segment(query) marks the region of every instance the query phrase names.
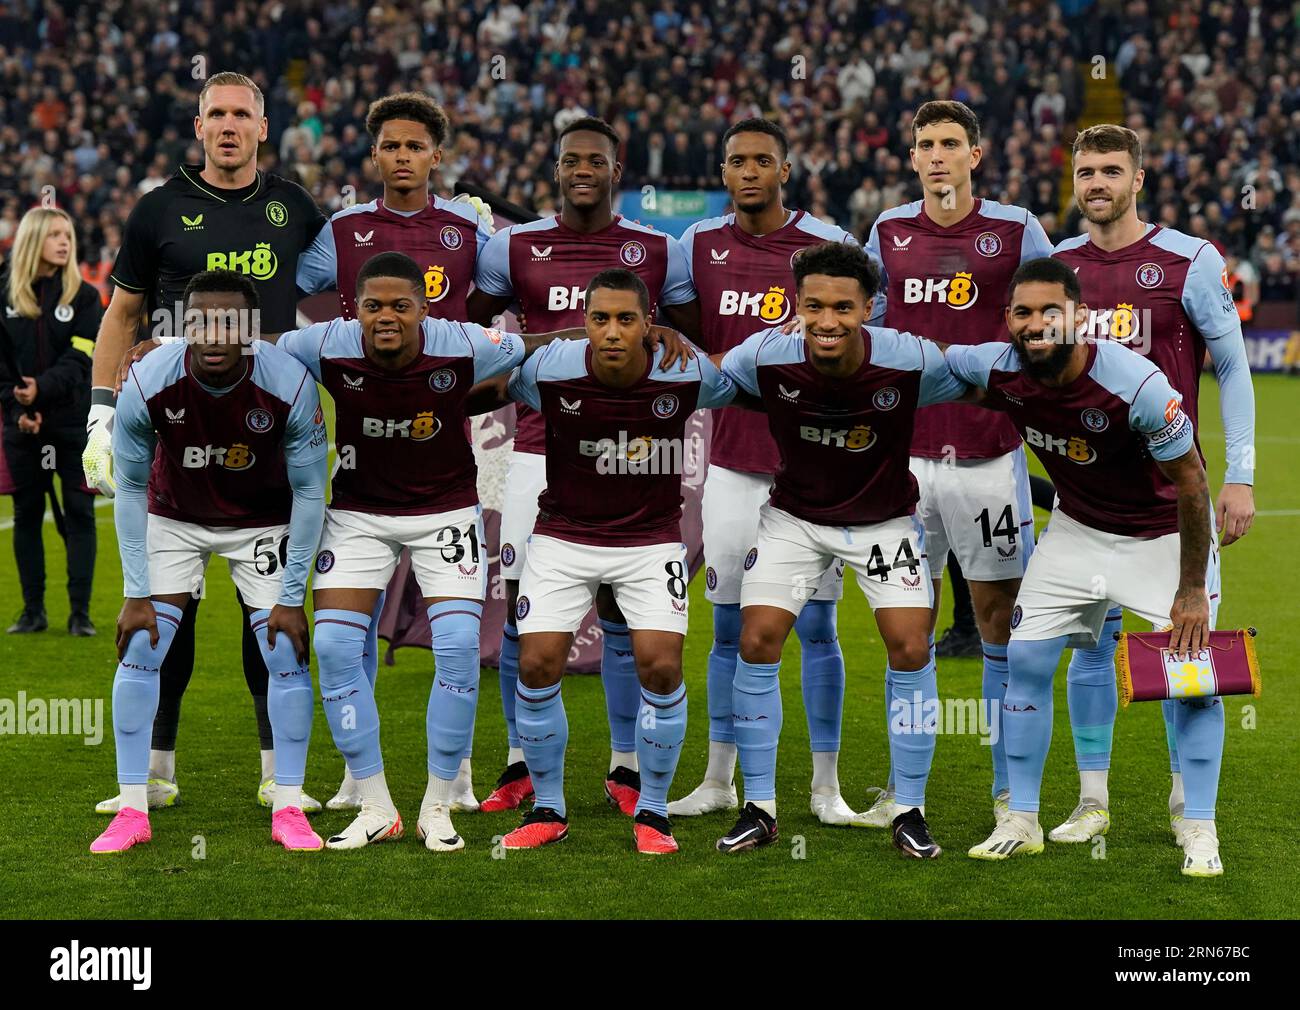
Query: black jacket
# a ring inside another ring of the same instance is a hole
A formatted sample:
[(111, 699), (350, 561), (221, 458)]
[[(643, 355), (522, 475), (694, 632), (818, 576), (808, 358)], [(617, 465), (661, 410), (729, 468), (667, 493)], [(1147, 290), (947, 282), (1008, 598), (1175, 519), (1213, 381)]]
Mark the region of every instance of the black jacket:
[[(6, 431), (17, 432), (17, 417), (26, 411), (14, 398), (14, 388), (24, 374), (36, 378), (39, 393), (31, 408), (42, 414), (42, 431), (84, 431), (90, 403), (92, 355), (103, 312), (99, 292), (93, 285), (83, 282), (70, 305), (59, 307), (62, 285), (60, 276), (36, 280), (36, 291), (42, 314), (35, 320), (21, 315), (8, 303), (8, 275), (0, 272), (0, 304), (4, 305), (0, 328), (0, 342), (8, 344), (0, 349), (0, 403)], [(13, 376), (7, 364), (11, 355), (21, 372)]]

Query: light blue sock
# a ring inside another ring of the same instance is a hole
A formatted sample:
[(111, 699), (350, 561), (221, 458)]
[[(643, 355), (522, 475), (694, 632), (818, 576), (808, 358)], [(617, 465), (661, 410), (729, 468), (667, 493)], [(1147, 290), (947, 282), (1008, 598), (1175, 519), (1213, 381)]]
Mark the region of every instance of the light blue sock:
[(1181, 765), (1178, 744), (1178, 735), (1175, 728), (1178, 701), (1174, 699), (1165, 699), (1162, 703), (1162, 713), (1165, 725), (1167, 746), (1169, 753), (1171, 774), (1181, 774)]
[(780, 663), (750, 664), (740, 657), (737, 661), (733, 687), (733, 707), (735, 726), (735, 739), (744, 781), (744, 796), (746, 801), (775, 801), (775, 787), (777, 752), (783, 716), (779, 679)]
[(801, 645), (801, 684), (812, 752), (838, 752), (840, 748), (842, 714), (845, 689), (845, 665), (836, 630), (836, 605), (834, 601), (808, 601), (793, 626)]
[(1182, 768), (1184, 795), (1184, 818), (1214, 820), (1225, 731), (1225, 712), (1220, 697), (1174, 700), (1172, 717)]
[[(892, 742), (892, 707), (894, 686), (892, 677), (894, 672), (887, 665), (885, 679), (885, 693), (887, 732)], [(890, 761), (886, 785), (886, 791), (894, 791), (896, 787), (896, 776), (895, 757), (891, 742), (890, 753)], [(930, 666), (936, 666), (936, 649), (935, 638), (933, 632), (928, 635)], [(937, 682), (937, 667), (936, 669), (936, 684)]]
[(371, 615), (367, 630), (364, 647), (364, 660), (363, 664), (364, 672), (373, 690), (376, 682), (380, 656), (378, 625), (384, 606), (386, 598), (386, 592), (381, 592)]
[(155, 600), (154, 605), (158, 635), (158, 646), (151, 646), (147, 629), (134, 632), (117, 667), (112, 690), (112, 710), (118, 783), (125, 785), (147, 784), (149, 776), (149, 756), (152, 728), (158, 705), (160, 668), (183, 617), (183, 610)]
[(1114, 657), (1118, 644), (1113, 635), (1122, 628), (1122, 609), (1117, 607), (1108, 612), (1096, 647), (1074, 650), (1067, 671), (1067, 698), (1077, 766), (1080, 771), (1109, 770), (1115, 719), (1118, 708), (1118, 701)]
[(667, 796), (679, 759), (687, 721), (687, 701), (685, 685), (681, 684), (669, 694), (656, 694), (642, 688), (641, 701), (646, 710), (640, 719), (636, 733), (635, 746), (641, 777), (641, 790), (635, 813), (647, 810), (667, 818)]
[(1011, 792), (1010, 806), (1012, 810), (1036, 813), (1039, 808), (1042, 774), (1052, 735), (1053, 703), (1052, 683), (1057, 665), (1068, 640), (1068, 635), (1051, 639), (1039, 640), (1013, 639), (1008, 646), (1009, 680), (1002, 711), (1002, 734), (1005, 741)]
[(709, 741), (730, 744), (735, 744), (735, 728), (732, 707), (733, 683), (736, 671), (741, 623), (740, 605), (736, 604), (713, 604), (714, 641), (707, 662), (707, 702), (709, 718)]
[(935, 749), (937, 726), (937, 681), (935, 665), (932, 660), (923, 669), (912, 671), (899, 671), (887, 665), (887, 679), (891, 686), (890, 710), (891, 714), (889, 739), (897, 803), (903, 808), (924, 805), (926, 787)]
[(371, 682), (366, 667), (369, 657), (365, 652), (373, 622), (368, 624), (364, 613), (338, 609), (322, 609), (314, 612), (313, 644), (319, 671), (319, 688), (325, 713), (334, 741), (354, 779), (366, 778), (384, 770), (380, 747), (380, 722)]
[(1005, 740), (1000, 731), (1001, 710), (1008, 679), (1007, 646), (982, 641), (983, 663), (982, 690), (982, 702), (991, 727), (994, 720), (999, 720), (999, 729), (995, 742), (990, 747), (994, 773), (992, 791), (994, 797), (1010, 788), (1006, 757)]
[(471, 740), (477, 704), (479, 680), (479, 638), (482, 605), (479, 601), (452, 599), (430, 605), (427, 609), (436, 669), (427, 709), (428, 772), (443, 780), (454, 780), (458, 774), (461, 760)]
[(508, 745), (511, 749), (520, 748), (520, 743), (516, 725), (516, 691), (518, 680), (519, 643), (517, 627), (511, 620), (503, 626), (503, 630), (499, 661), (499, 680), (503, 710), (507, 729)]
[(517, 686), (517, 722), (519, 737), (535, 793), (534, 808), (543, 807), (553, 809), (562, 817), (566, 816), (564, 793), (564, 768), (569, 729), (560, 684), (540, 689), (530, 689), (520, 682)]
[(599, 622), (603, 632), (601, 675), (605, 695), (612, 751), (629, 754), (635, 750), (637, 737), (636, 724), (641, 702), (641, 687), (637, 674), (629, 630), (626, 624), (606, 620), (602, 618)]
[(274, 650), (268, 644), (267, 624), (270, 614), (270, 609), (252, 611), (249, 616), (250, 624), (269, 672), (267, 709), (272, 728), (275, 757), (275, 780), (277, 785), (302, 785), (305, 778), (305, 769), (314, 711), (314, 698), (309, 665), (298, 661), (292, 639), (284, 633), (277, 633)]

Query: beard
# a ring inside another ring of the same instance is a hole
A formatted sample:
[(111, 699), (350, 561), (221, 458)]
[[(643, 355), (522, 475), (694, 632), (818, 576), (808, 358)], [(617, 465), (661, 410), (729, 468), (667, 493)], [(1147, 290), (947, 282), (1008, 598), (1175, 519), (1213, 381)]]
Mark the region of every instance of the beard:
[(1118, 220), (1126, 214), (1133, 200), (1133, 194), (1129, 192), (1124, 192), (1115, 196), (1112, 201), (1109, 210), (1101, 216), (1092, 216), (1089, 212), (1084, 201), (1079, 201), (1078, 206), (1085, 219), (1091, 223), (1106, 225)]
[(1062, 373), (1067, 366), (1073, 353), (1073, 343), (1063, 341), (1053, 345), (1049, 354), (1045, 357), (1032, 357), (1018, 345), (1017, 350), (1024, 373), (1036, 381), (1042, 382), (1054, 379)]

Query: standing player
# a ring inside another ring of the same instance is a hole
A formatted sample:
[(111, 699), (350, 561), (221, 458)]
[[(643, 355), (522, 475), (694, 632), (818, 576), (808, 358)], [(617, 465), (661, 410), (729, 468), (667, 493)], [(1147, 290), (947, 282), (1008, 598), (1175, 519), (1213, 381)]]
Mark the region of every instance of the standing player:
[(403, 825), (386, 783), (379, 742), (379, 719), (365, 653), (370, 617), (404, 547), (408, 549), (427, 609), (436, 667), (427, 710), (428, 782), (417, 830), (430, 851), (453, 851), (464, 847), (449, 818), (474, 724), (479, 674), (479, 629), (487, 570), (474, 455), (464, 426), (466, 394), (475, 383), (509, 371), (533, 350), (557, 336), (582, 337), (582, 330), (519, 337), (471, 324), (429, 318), (423, 266), (399, 252), (385, 252), (368, 259), (356, 277), (358, 320), (325, 321), (280, 336), (277, 346), (304, 364), (334, 399), (339, 459), (314, 576), (314, 638), (325, 714), (361, 799), (359, 814), (347, 828), (327, 841), (330, 848), (348, 849), (402, 836)]
[(722, 359), (723, 372), (747, 393), (762, 399), (781, 458), (770, 501), (761, 507), (756, 544), (746, 557), (741, 596), (742, 625), (732, 707), (746, 802), (734, 829), (716, 843), (722, 852), (740, 852), (770, 843), (777, 837), (775, 772), (782, 713), (778, 676), (783, 645), (808, 599), (805, 587), (816, 585), (838, 556), (852, 567), (873, 611), (888, 654), (889, 736), (897, 783), (892, 838), (901, 852), (920, 859), (940, 855), (924, 817), (925, 788), (933, 755), (937, 690), (934, 661), (927, 642), (932, 594), (924, 530), (915, 514), (918, 484), (907, 465), (916, 407), (954, 399), (966, 391), (947, 370), (939, 345), (905, 332), (865, 326), (879, 283), (878, 270), (863, 250), (843, 243), (826, 243), (801, 253), (793, 264), (803, 335), (775, 328), (754, 334)]
[[(1037, 814), (1042, 773), (1052, 733), (1052, 681), (1063, 649), (1075, 640), (1096, 641), (1112, 603), (1129, 609), (1157, 628), (1172, 626), (1169, 648), (1177, 652), (1202, 649), (1212, 628), (1219, 571), (1205, 473), (1193, 435), (1193, 425), (1169, 379), (1152, 363), (1113, 341), (1086, 340), (1088, 314), (1074, 270), (1058, 259), (1028, 263), (1015, 274), (1006, 315), (1012, 346), (950, 347), (947, 357), (953, 373), (983, 391), (983, 404), (1007, 412), (1037, 454), (1057, 488), (1059, 502), (1029, 566), (1013, 612), (1009, 683), (1003, 706), (1003, 725), (1011, 783), (1010, 815), (969, 855), (991, 861), (1044, 850)], [(1182, 873), (1193, 877), (1222, 874), (1214, 816), (1224, 731), (1221, 699), (1181, 699), (1173, 708), (1173, 736), (1187, 769)]]
[[(920, 106), (913, 121), (912, 164), (924, 188), (924, 199), (884, 212), (872, 228), (867, 248), (884, 273), (883, 316), (878, 306), (874, 319), (891, 328), (939, 337), (956, 344), (975, 344), (995, 339), (1002, 327), (1003, 296), (1012, 275), (1023, 262), (1050, 254), (1051, 245), (1038, 221), (1025, 210), (973, 197), (972, 174), (981, 161), (980, 128), (976, 115), (960, 101), (931, 101)], [(982, 702), (991, 711), (1000, 705), (1007, 678), (1006, 656), (1010, 617), (1020, 579), (1033, 546), (1033, 517), (1024, 449), (1010, 421), (967, 404), (951, 403), (922, 409), (916, 417), (911, 466), (919, 485), (918, 517), (924, 524), (934, 586), (933, 636), (946, 559), (950, 551), (956, 556), (969, 586), (983, 648)], [(994, 814), (1005, 817), (1008, 789), (1004, 740), (1000, 734), (992, 748)], [(865, 816), (875, 827), (887, 825), (894, 784), (893, 768), (885, 791)]]
[[(114, 294), (102, 322), (94, 354), (92, 401), (83, 463), (88, 483), (113, 496), (110, 447), (114, 378), (123, 356), (139, 338), (179, 334), (179, 308), (186, 285), (199, 271), (227, 268), (251, 277), (260, 293), (261, 328), (278, 333), (296, 326), (295, 265), (300, 253), (310, 245), (326, 221), (307, 193), (294, 182), (256, 170), (256, 154), (268, 131), (261, 92), (250, 78), (232, 72), (210, 76), (200, 92), (194, 135), (204, 144), (204, 166), (182, 166), (167, 183), (142, 197), (127, 219), (121, 250), (113, 270)], [(175, 745), (182, 697), (193, 671), (195, 623), (198, 599), (187, 610), (162, 670), (159, 702), (150, 756), (150, 808), (171, 805), (177, 797)], [(266, 709), (268, 676), (255, 636), (245, 627), (242, 662), (257, 716), (261, 750), (260, 802), (269, 805), (274, 766), (271, 728)], [(116, 812), (118, 797), (97, 804), (97, 813)], [(308, 812), (321, 809), (316, 800), (304, 795), (303, 803)]]
[(697, 357), (685, 371), (665, 366), (663, 350), (648, 354), (643, 344), (649, 331), (650, 297), (645, 283), (630, 269), (602, 270), (590, 282), (584, 294), (587, 342), (559, 342), (542, 351), (511, 377), (509, 395), (528, 404), (545, 419), (546, 479), (517, 602), (516, 618), (520, 634), (520, 670), (517, 688), (517, 730), (535, 791), (535, 805), (520, 827), (504, 836), (504, 848), (535, 848), (568, 837), (563, 781), (568, 729), (560, 688), (573, 636), (600, 586), (608, 584), (628, 623), (639, 683), (634, 747), (642, 778), (633, 815), (637, 851), (656, 855), (678, 851), (667, 817), (667, 796), (685, 734), (687, 701), (681, 673), (688, 607), (686, 550), (680, 531), (686, 424), (693, 410), (731, 403), (735, 390), (710, 361)]
[[(691, 337), (698, 336), (698, 305), (681, 248), (674, 238), (624, 219), (613, 211), (613, 197), (621, 177), (618, 134), (603, 120), (582, 117), (561, 130), (555, 176), (563, 204), (559, 215), (505, 229), (492, 237), (479, 259), (475, 292), (469, 300), (469, 319), (488, 322), (515, 302), (523, 333), (583, 325), (586, 286), (596, 273), (609, 268), (632, 269), (649, 290), (652, 316), (660, 312), (672, 326)], [(505, 581), (508, 607), (499, 667), (509, 746), (507, 766), (481, 809), (488, 812), (515, 808), (533, 792), (516, 729), (514, 697), (518, 673), (518, 632), (512, 618), (527, 554), (526, 542), (536, 519), (539, 493), (545, 486), (545, 422), (524, 402), (518, 406), (514, 446), (507, 477), (501, 527), (501, 575)], [(611, 763), (605, 784), (606, 796), (626, 814), (633, 814), (640, 785), (634, 736), (641, 694), (628, 628), (609, 590), (601, 589), (595, 599), (603, 633), (602, 674), (611, 733)]]
[(122, 391), (113, 444), (119, 488), (114, 512), (127, 596), (118, 621), (118, 666), (113, 689), (113, 716), (121, 806), (110, 825), (91, 846), (92, 853), (119, 853), (152, 837), (148, 815), (149, 733), (159, 696), (159, 672), (188, 606), (194, 607), (210, 555), (226, 558), (271, 677), (268, 704), (276, 753), (272, 838), (291, 851), (319, 850), (323, 844), (303, 816), (301, 796), (313, 710), (304, 601), (307, 577), (324, 515), (326, 433), (316, 387), (303, 365), (268, 344), (248, 342), (257, 334), (240, 328), (258, 307), (259, 297), (252, 280), (230, 271), (204, 271), (189, 281), (182, 304), (200, 320), (186, 323), (187, 340), (166, 344), (131, 369)]
[[(783, 205), (782, 188), (789, 178), (788, 141), (781, 127), (766, 119), (746, 119), (732, 125), (724, 135), (722, 177), (736, 212), (692, 225), (680, 239), (701, 304), (701, 340), (708, 354), (727, 352), (762, 326), (782, 325), (794, 312), (792, 259), (800, 250), (823, 241), (855, 242), (847, 232)], [(754, 543), (759, 511), (769, 492), (780, 458), (764, 417), (754, 412), (734, 408), (713, 414), (709, 469), (702, 495), (707, 597), (713, 604), (714, 639), (708, 662), (709, 759), (703, 782), (668, 808), (672, 816), (690, 816), (738, 806), (734, 780), (736, 749), (731, 704), (741, 621), (740, 598), (744, 559)], [(843, 593), (842, 564), (835, 564), (818, 585), (807, 587), (810, 596), (794, 627), (801, 644), (801, 679), (813, 761), (811, 809), (824, 824), (850, 824), (856, 815), (842, 799), (837, 770), (845, 680), (844, 660), (836, 634), (836, 602)]]
[[(449, 120), (440, 106), (426, 94), (413, 92), (385, 96), (370, 105), (365, 126), (372, 139), (371, 159), (383, 182), (383, 198), (337, 211), (297, 262), (297, 286), (307, 294), (336, 289), (342, 318), (356, 319), (356, 278), (363, 264), (378, 252), (395, 251), (411, 256), (423, 270), (425, 296), (431, 318), (466, 320), (466, 304), (479, 254), (492, 233), (490, 211), (481, 219), (465, 197), (450, 201), (429, 193), (430, 177), (440, 163)], [(377, 624), (385, 600), (382, 592), (376, 602), (366, 642), (365, 672), (373, 690), (377, 675), (379, 654)], [(475, 810), (470, 755), (466, 752), (453, 794), (452, 810)], [(347, 767), (339, 792), (325, 804), (330, 809), (359, 809), (363, 800)]]
[[(1197, 432), (1199, 378), (1207, 350), (1220, 388), (1220, 407), (1226, 440), (1226, 472), (1216, 509), (1216, 522), (1226, 547), (1245, 534), (1254, 517), (1254, 399), (1241, 325), (1227, 285), (1224, 260), (1208, 241), (1139, 220), (1135, 199), (1144, 182), (1140, 139), (1131, 129), (1107, 123), (1082, 130), (1074, 144), (1074, 196), (1088, 226), (1085, 234), (1063, 241), (1053, 254), (1076, 272), (1084, 300), (1090, 307), (1087, 336), (1122, 342), (1160, 368), (1183, 395), (1184, 409)], [(1095, 646), (1073, 651), (1067, 678), (1069, 709), (1080, 776), (1080, 801), (1073, 814), (1048, 835), (1055, 842), (1085, 842), (1107, 830), (1110, 822), (1107, 779), (1117, 702), (1114, 657), (1121, 613), (1115, 609)], [(1173, 783), (1169, 799), (1170, 825), (1180, 843), (1186, 801), (1175, 729), (1180, 701), (1164, 702)]]

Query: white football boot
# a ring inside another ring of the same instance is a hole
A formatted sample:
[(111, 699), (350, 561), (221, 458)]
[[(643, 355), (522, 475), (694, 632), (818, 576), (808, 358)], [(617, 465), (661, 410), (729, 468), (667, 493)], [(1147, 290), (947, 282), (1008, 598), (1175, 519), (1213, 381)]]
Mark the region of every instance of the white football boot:
[[(264, 780), (260, 783), (257, 793), (257, 800), (262, 807), (274, 808), (275, 786), (275, 781), (272, 777)], [(302, 792), (300, 808), (304, 814), (311, 814), (319, 812), (322, 808), (320, 802), (307, 794)]]
[(1089, 843), (1095, 836), (1105, 835), (1110, 825), (1110, 814), (1096, 800), (1083, 798), (1065, 821), (1049, 832), (1048, 839), (1058, 843)]
[(867, 791), (869, 795), (874, 794), (874, 800), (868, 809), (856, 815), (853, 821), (854, 826), (860, 826), (882, 828), (892, 828), (895, 812), (895, 792), (891, 789), (882, 789), (878, 787), (873, 787)]
[(358, 814), (348, 826), (338, 834), (327, 839), (325, 844), (327, 848), (341, 850), (361, 848), (373, 843), (399, 840), (403, 837), (404, 827), (400, 814), (394, 810), (390, 811), (374, 806), (363, 806)]
[(449, 806), (440, 803), (422, 805), (417, 823), (417, 837), (424, 842), (426, 849), (435, 852), (449, 852), (464, 849), (464, 840), (456, 831), (451, 821)]
[(1196, 822), (1183, 828), (1182, 832), (1184, 852), (1184, 859), (1181, 869), (1183, 875), (1195, 877), (1211, 877), (1223, 875), (1224, 869), (1219, 854), (1217, 832), (1213, 822)]
[(866, 827), (860, 820), (861, 815), (849, 807), (839, 791), (822, 788), (813, 791), (810, 800), (810, 809), (822, 824), (834, 826), (851, 826)]
[(1010, 794), (1010, 790), (1002, 790), (995, 795), (993, 805), (994, 809), (995, 825), (1002, 825), (1010, 816), (1010, 810), (1009, 806)]
[[(147, 803), (150, 810), (159, 809), (172, 806), (176, 803), (179, 792), (177, 784), (168, 780), (159, 778), (149, 778), (147, 784)], [(120, 811), (121, 796), (119, 794), (111, 798), (97, 803), (94, 810), (98, 814), (116, 814)]]
[(734, 781), (728, 784), (706, 779), (689, 794), (668, 804), (667, 809), (670, 817), (685, 817), (698, 816), (719, 811), (739, 808), (738, 796)]
[(1002, 824), (998, 825), (988, 839), (968, 850), (968, 855), (972, 858), (984, 860), (1004, 860), (1013, 856), (1043, 853), (1044, 847), (1042, 830), (1035, 820), (1031, 827), (1023, 818), (1011, 816)]

